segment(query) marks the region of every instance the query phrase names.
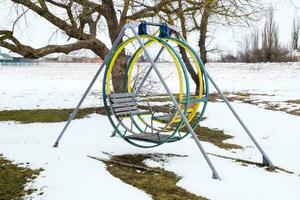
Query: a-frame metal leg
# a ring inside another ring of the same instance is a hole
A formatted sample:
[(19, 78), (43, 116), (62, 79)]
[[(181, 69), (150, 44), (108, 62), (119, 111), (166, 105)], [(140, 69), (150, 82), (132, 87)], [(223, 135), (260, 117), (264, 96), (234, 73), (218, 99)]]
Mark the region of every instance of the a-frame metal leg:
[(71, 114), (68, 120), (54, 144), (53, 147), (58, 147), (59, 142), (62, 137), (73, 119), (74, 119), (79, 109), (89, 92), (92, 87), (100, 74), (102, 70), (106, 65), (110, 58), (112, 54), (112, 53), (118, 45), (124, 35), (125, 29), (128, 27), (125, 25), (120, 32), (120, 33), (117, 38), (113, 44), (111, 49), (108, 54), (107, 54), (100, 67), (94, 76), (88, 87), (84, 93), (82, 97), (74, 110)]
[(203, 147), (197, 137), (192, 127), (188, 121), (185, 115), (182, 111), (177, 102), (177, 101), (164, 80), (155, 63), (145, 47), (137, 32), (136, 32), (134, 28), (130, 23), (129, 26), (134, 34), (137, 38), (141, 47), (142, 47), (147, 57), (151, 63), (152, 67), (155, 71), (163, 85), (165, 89), (171, 98), (177, 110), (181, 116), (182, 119), (186, 125), (197, 145), (200, 150), (201, 151), (209, 166), (212, 171), (212, 178), (221, 180), (221, 178), (213, 165), (211, 161), (207, 155)]
[(237, 113), (232, 106), (216, 83), (212, 78), (206, 70), (206, 72), (207, 76), (209, 80), (213, 85), (215, 87), (217, 91), (221, 96), (224, 101), (231, 111), (243, 128), (255, 145), (258, 149), (262, 155), (263, 159), (262, 158), (263, 162), (262, 163), (267, 166), (273, 166), (272, 162), (271, 161), (267, 155), (256, 140), (255, 138), (247, 127)]

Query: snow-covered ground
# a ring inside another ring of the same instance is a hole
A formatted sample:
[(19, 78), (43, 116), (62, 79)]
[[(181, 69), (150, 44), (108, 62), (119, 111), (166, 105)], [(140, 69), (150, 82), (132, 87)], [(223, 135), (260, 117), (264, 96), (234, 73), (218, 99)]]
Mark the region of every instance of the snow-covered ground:
[[(78, 102), (90, 81), (98, 69), (99, 65), (93, 64), (48, 63), (44, 63), (43, 66), (20, 66), (16, 67), (12, 66), (0, 66), (0, 110), (46, 108), (71, 108)], [(91, 92), (85, 102), (85, 105), (98, 106), (102, 104), (102, 100), (97, 97), (101, 97), (100, 92), (102, 83), (99, 78), (95, 84)]]
[[(82, 95), (98, 68), (99, 64), (76, 64), (46, 63), (41, 66), (26, 66), (22, 67), (4, 66), (0, 66), (0, 110), (43, 108), (70, 108), (74, 107)], [(260, 100), (275, 101), (283, 101), (296, 99), (300, 99), (300, 63), (279, 63), (275, 64), (271, 63), (248, 64), (238, 63), (211, 63), (206, 66), (208, 71), (224, 91), (237, 92), (248, 92), (256, 94)], [(83, 106), (97, 106), (102, 105), (101, 94), (102, 76), (100, 76), (91, 91)], [(169, 80), (177, 80), (175, 71), (173, 75), (169, 77)], [(161, 70), (170, 71), (167, 64)], [(210, 92), (216, 92), (214, 89), (210, 84)]]
[[(152, 149), (140, 149), (132, 146), (117, 137), (109, 138), (112, 129), (106, 116), (93, 114), (87, 118), (73, 121), (61, 143), (60, 148), (52, 148), (53, 142), (65, 123), (46, 123), (20, 124), (13, 122), (0, 122), (0, 152), (6, 157), (16, 162), (29, 162), (34, 169), (41, 167), (45, 169), (40, 176), (34, 182), (32, 186), (42, 191), (44, 195), (31, 195), (35, 199), (151, 199), (151, 197), (142, 191), (124, 183), (107, 172), (103, 163), (87, 157), (87, 155), (105, 158), (107, 152), (114, 154), (137, 153), (172, 153), (189, 156), (169, 158), (169, 162), (164, 164), (165, 168), (174, 172), (183, 178), (178, 183), (178, 185), (196, 194), (212, 199), (252, 199), (283, 199), (296, 200), (300, 199), (300, 161), (299, 157), (300, 149), (300, 117), (287, 114), (283, 112), (266, 110), (253, 105), (238, 103), (233, 103), (233, 105), (249, 127), (269, 156), (274, 164), (295, 173), (289, 174), (285, 172), (269, 172), (263, 169), (252, 165), (245, 166), (230, 160), (209, 155), (223, 180), (219, 181), (211, 179), (211, 173), (205, 161), (191, 138), (187, 138), (179, 142), (165, 145)], [(25, 67), (0, 67), (0, 110), (11, 109), (40, 108), (53, 108), (74, 107), (97, 69), (97, 65), (84, 64), (52, 65)], [(210, 64), (207, 69), (223, 89), (234, 92), (243, 91), (275, 95), (264, 97), (282, 101), (294, 99), (300, 99), (300, 64), (291, 64)], [(223, 103), (210, 103), (206, 112), (207, 120), (202, 124), (208, 127), (222, 129), (227, 133), (236, 136), (228, 142), (242, 145), (245, 149), (241, 150), (227, 151), (219, 148), (209, 143), (203, 142), (205, 149), (210, 153), (256, 161), (261, 161), (261, 156)], [(99, 80), (83, 106), (98, 106), (102, 104), (100, 97), (101, 82)], [(149, 165), (162, 165), (153, 161)]]
[[(211, 63), (207, 65), (207, 69), (218, 83), (223, 90), (237, 92), (244, 91), (248, 91), (252, 93), (275, 95), (271, 99), (282, 101), (285, 100), (296, 99), (300, 99), (300, 63), (255, 63), (251, 64), (239, 63)], [(211, 86), (212, 91), (214, 90)]]

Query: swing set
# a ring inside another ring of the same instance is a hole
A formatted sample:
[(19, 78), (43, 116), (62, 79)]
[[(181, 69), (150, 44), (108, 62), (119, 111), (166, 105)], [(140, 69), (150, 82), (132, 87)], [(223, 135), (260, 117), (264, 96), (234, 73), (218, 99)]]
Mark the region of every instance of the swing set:
[[(221, 180), (221, 178), (197, 137), (194, 130), (203, 118), (205, 110), (207, 106), (209, 93), (208, 82), (210, 81), (260, 152), (263, 158), (263, 164), (267, 166), (273, 165), (269, 158), (229, 102), (215, 82), (206, 70), (204, 65), (194, 49), (184, 39), (176, 27), (162, 23), (153, 23), (142, 21), (128, 21), (121, 30), (117, 38), (114, 42), (110, 50), (82, 97), (77, 106), (71, 114), (68, 121), (55, 142), (54, 147), (58, 147), (59, 142), (71, 122), (75, 117), (79, 109), (90, 90), (99, 76), (102, 70), (105, 70), (102, 88), (104, 106), (109, 120), (114, 130), (112, 137), (117, 134), (127, 142), (135, 146), (143, 148), (152, 148), (167, 143), (179, 141), (189, 135), (193, 138), (208, 164), (212, 172), (212, 178)], [(125, 65), (125, 74), (114, 73)], [(131, 32), (133, 36), (123, 40), (126, 35), (127, 31)], [(126, 57), (126, 62), (122, 64), (122, 58)]]

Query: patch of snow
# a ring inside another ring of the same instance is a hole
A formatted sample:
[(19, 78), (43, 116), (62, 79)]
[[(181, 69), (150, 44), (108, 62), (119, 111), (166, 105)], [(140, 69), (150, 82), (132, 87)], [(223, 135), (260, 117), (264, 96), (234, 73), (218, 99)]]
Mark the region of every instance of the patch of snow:
[[(33, 186), (43, 191), (43, 196), (37, 196), (38, 192), (32, 195), (33, 199), (152, 199), (148, 194), (123, 182), (109, 174), (103, 163), (87, 157), (87, 155), (106, 158), (105, 151), (114, 154), (141, 153), (170, 153), (189, 156), (169, 158), (169, 162), (163, 163), (163, 167), (174, 172), (183, 178), (177, 184), (191, 192), (212, 199), (252, 199), (299, 199), (300, 176), (299, 148), (300, 138), (298, 131), (300, 127), (300, 117), (280, 112), (271, 111), (251, 105), (239, 103), (233, 103), (233, 105), (275, 165), (296, 173), (290, 174), (283, 172), (272, 173), (252, 165), (244, 166), (233, 161), (209, 155), (223, 180), (219, 181), (211, 179), (211, 172), (194, 141), (189, 137), (175, 143), (166, 144), (153, 149), (141, 149), (130, 145), (118, 137), (109, 137), (113, 130), (106, 116), (94, 114), (87, 118), (73, 121), (62, 140), (59, 148), (51, 148), (64, 123), (44, 123), (20, 124), (13, 122), (0, 122), (0, 153), (16, 162), (29, 162), (33, 168), (45, 168), (42, 174), (34, 181)], [(51, 108), (74, 107), (97, 69), (98, 65), (67, 65), (65, 66), (0, 67), (0, 109)], [(218, 64), (212, 63), (207, 68), (223, 90), (230, 91), (249, 91), (253, 93), (266, 93), (272, 95), (265, 98), (276, 100), (300, 99), (300, 63), (283, 64)], [(224, 129), (225, 133), (236, 136), (227, 142), (242, 145), (246, 149), (226, 151), (204, 141), (203, 144), (207, 152), (260, 162), (262, 158), (241, 127), (235, 120), (224, 103), (209, 103), (206, 114), (207, 118), (203, 123), (206, 127)], [(100, 78), (83, 106), (97, 106), (101, 105), (100, 93), (101, 83)], [(147, 164), (151, 166), (162, 166), (161, 163), (147, 160)]]

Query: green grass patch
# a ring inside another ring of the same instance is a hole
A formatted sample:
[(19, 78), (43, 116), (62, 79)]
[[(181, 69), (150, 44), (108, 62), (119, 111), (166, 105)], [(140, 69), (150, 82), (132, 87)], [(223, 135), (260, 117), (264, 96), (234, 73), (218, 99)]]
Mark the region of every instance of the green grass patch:
[(233, 137), (233, 136), (225, 134), (223, 130), (213, 129), (205, 127), (198, 127), (194, 130), (198, 137), (201, 141), (209, 142), (215, 145), (220, 148), (228, 150), (235, 149), (243, 149), (243, 147), (239, 145), (225, 142), (228, 139), (232, 139)]
[(162, 96), (155, 96), (157, 97), (152, 97), (147, 99), (148, 102), (171, 102), (172, 101), (170, 97)]
[(253, 94), (246, 92), (233, 92), (231, 93), (225, 92), (226, 95), (231, 94), (238, 96), (247, 97), (249, 97), (253, 95), (257, 95), (258, 94)]
[[(243, 101), (250, 98), (253, 94), (240, 92), (234, 92), (236, 93), (230, 92), (224, 92), (224, 94), (229, 101)], [(209, 94), (209, 101), (212, 102), (216, 102), (223, 101), (222, 97), (218, 94), (220, 93), (211, 93), (213, 94)]]
[(254, 165), (258, 167), (263, 168), (267, 171), (272, 172), (276, 172), (281, 171), (285, 172), (289, 174), (293, 174), (293, 172), (289, 171), (279, 167), (275, 166), (265, 166), (264, 164), (260, 163), (258, 163), (254, 162), (241, 159), (237, 159), (236, 161), (237, 163), (241, 163), (241, 165), (246, 166), (250, 165)]
[[(181, 199), (198, 200), (207, 200), (207, 198), (198, 196), (194, 194), (189, 192), (182, 188), (177, 186), (176, 183), (181, 179), (177, 175), (172, 172), (166, 171), (160, 168), (156, 168), (146, 167), (144, 163), (144, 159), (150, 159), (153, 157), (149, 154), (138, 154), (132, 155), (129, 154), (125, 155), (118, 155), (112, 156), (110, 161), (105, 161), (108, 170), (113, 176), (117, 177), (126, 183), (138, 188), (144, 191), (148, 194), (155, 200), (177, 200)], [(116, 162), (127, 163), (128, 165), (141, 166), (139, 169), (133, 167), (116, 164), (118, 163)]]
[[(232, 139), (233, 137), (233, 136), (226, 134), (225, 134), (223, 130), (216, 129), (212, 129), (207, 127), (203, 127), (197, 126), (198, 127), (194, 129), (194, 131), (198, 137), (198, 139), (202, 141), (209, 142), (220, 148), (228, 150), (237, 149), (243, 149), (243, 147), (239, 145), (225, 142), (228, 139)], [(182, 127), (181, 131), (186, 132), (188, 131), (186, 127)]]
[(32, 180), (37, 177), (42, 170), (43, 169), (34, 170), (14, 164), (10, 161), (6, 159), (0, 154), (0, 200), (19, 200), (26, 195), (29, 195), (35, 191), (37, 190), (33, 189), (25, 189), (25, 185)]
[[(226, 134), (225, 134), (223, 130), (209, 128), (207, 127), (203, 127), (200, 125), (198, 125), (194, 130), (199, 140), (206, 142), (209, 142), (220, 148), (228, 150), (237, 149), (243, 149), (243, 147), (239, 145), (226, 142), (226, 140), (234, 138), (233, 136)], [(191, 126), (193, 127), (196, 125), (197, 121), (197, 117), (196, 117), (190, 121)], [(189, 132), (187, 127), (185, 126), (180, 129), (180, 132)], [(175, 128), (178, 124), (174, 123), (176, 124), (173, 124), (172, 128)], [(205, 117), (200, 120), (202, 121), (208, 119)]]
[[(240, 101), (245, 103), (254, 104), (252, 105), (257, 105), (257, 104), (256, 100), (251, 98), (251, 97), (262, 96), (273, 96), (275, 95), (259, 93), (240, 92), (230, 92), (226, 91), (222, 94), (224, 94), (228, 100), (233, 102), (236, 101)], [(209, 101), (214, 102), (223, 101), (222, 97), (217, 93), (213, 93), (209, 95)]]
[(300, 99), (296, 99), (298, 100), (288, 100), (287, 102), (289, 103), (300, 104)]
[(294, 115), (300, 116), (300, 109), (294, 109), (296, 110), (287, 111), (287, 113)]
[[(33, 110), (8, 110), (0, 111), (0, 121), (16, 121), (22, 123), (31, 123), (38, 122), (45, 123), (60, 122), (68, 120), (69, 116), (72, 112), (75, 109), (37, 109)], [(92, 113), (105, 114), (105, 111), (103, 107), (95, 108), (96, 107), (92, 107), (90, 108), (83, 108), (79, 110), (76, 116), (76, 120), (77, 119), (83, 118)]]
[[(300, 110), (299, 108), (289, 109), (289, 107), (283, 107), (280, 103), (265, 101), (260, 101), (251, 97), (262, 96), (274, 96), (276, 95), (268, 94), (264, 94), (241, 92), (224, 92), (224, 93), (226, 97), (229, 101), (233, 102), (237, 101), (249, 104), (258, 106), (260, 105), (264, 105), (264, 108), (268, 110), (285, 112), (293, 115), (300, 116)], [(213, 93), (209, 95), (209, 101), (212, 102), (221, 102), (223, 101), (219, 94), (217, 93)], [(300, 104), (300, 99), (295, 99), (297, 100), (293, 100), (283, 101), (290, 104)]]
[(285, 107), (281, 107), (281, 104), (275, 103), (266, 102), (266, 106), (265, 108), (269, 110), (276, 111), (286, 112), (287, 113), (293, 115), (300, 116), (300, 109), (295, 109), (289, 110), (289, 108)]
[(294, 172), (288, 170), (275, 166), (267, 166), (262, 163), (255, 162), (247, 160), (236, 158), (231, 157), (227, 156), (220, 155), (212, 153), (208, 153), (208, 154), (221, 158), (235, 161), (237, 163), (241, 164), (243, 166), (247, 167), (248, 165), (252, 165), (265, 169), (267, 171), (272, 172), (276, 172), (281, 171), (290, 174), (294, 174)]

